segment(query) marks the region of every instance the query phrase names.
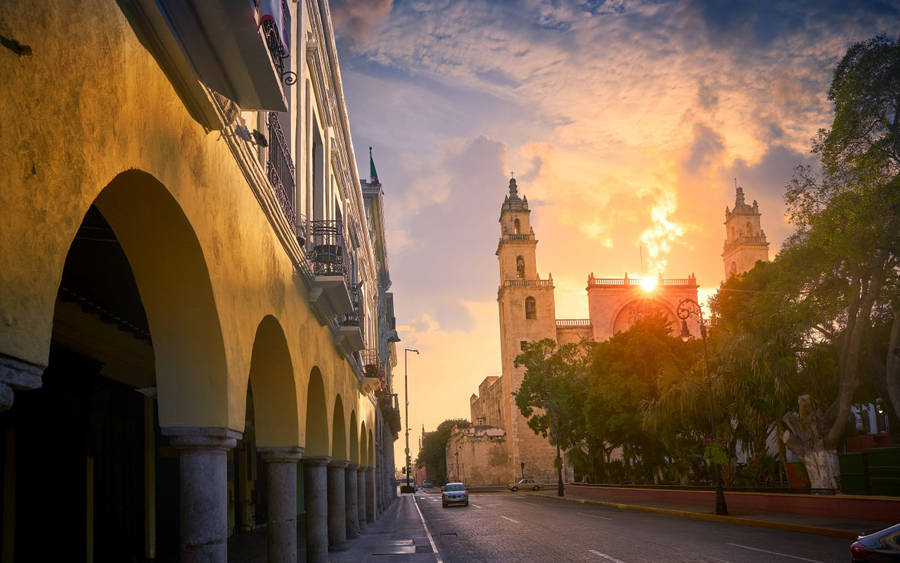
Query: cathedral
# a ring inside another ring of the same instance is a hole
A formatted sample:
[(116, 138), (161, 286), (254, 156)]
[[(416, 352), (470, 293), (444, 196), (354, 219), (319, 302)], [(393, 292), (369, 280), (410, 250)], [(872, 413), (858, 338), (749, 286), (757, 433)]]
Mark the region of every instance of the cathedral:
[[(552, 275), (543, 280), (538, 273), (536, 257), (537, 241), (531, 222), (531, 213), (526, 196), (519, 196), (517, 182), (512, 178), (500, 210), (500, 236), (496, 252), (499, 264), (498, 304), (501, 345), (501, 375), (486, 377), (470, 400), (471, 428), (455, 430), (447, 444), (448, 477), (474, 485), (502, 485), (526, 477), (543, 482), (555, 481), (555, 448), (544, 438), (533, 433), (515, 405), (513, 393), (521, 384), (525, 369), (515, 367), (514, 361), (526, 342), (550, 337), (561, 345), (589, 339), (599, 342), (628, 329), (638, 319), (650, 313), (665, 315), (676, 333), (682, 327), (676, 316), (677, 305), (684, 299), (698, 300), (698, 285), (694, 274), (681, 278), (665, 278), (605, 277), (588, 276), (586, 286), (588, 313), (587, 319), (556, 319)], [(737, 187), (734, 209), (725, 209), (726, 239), (722, 255), (727, 277), (749, 270), (759, 260), (768, 260), (768, 244), (761, 228), (758, 204), (746, 205), (742, 188)], [(699, 334), (699, 326), (695, 317), (686, 320), (691, 334)], [(565, 473), (570, 480), (573, 474), (564, 461)]]

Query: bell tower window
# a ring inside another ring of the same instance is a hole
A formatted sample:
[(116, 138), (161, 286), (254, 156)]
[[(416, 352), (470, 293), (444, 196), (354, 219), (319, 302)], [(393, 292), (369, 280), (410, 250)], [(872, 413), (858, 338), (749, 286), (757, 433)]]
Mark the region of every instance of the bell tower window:
[(517, 217), (514, 221), (514, 233), (516, 234), (520, 234), (520, 221)]
[(517, 278), (522, 279), (525, 277), (525, 265), (524, 260), (522, 256), (518, 256), (516, 260)]
[(525, 301), (525, 315), (526, 319), (536, 319), (536, 302), (534, 298), (529, 296)]

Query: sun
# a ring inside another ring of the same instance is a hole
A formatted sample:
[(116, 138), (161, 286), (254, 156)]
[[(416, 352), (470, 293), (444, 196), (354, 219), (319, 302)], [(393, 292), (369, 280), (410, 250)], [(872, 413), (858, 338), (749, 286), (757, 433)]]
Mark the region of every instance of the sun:
[(652, 292), (656, 287), (657, 281), (654, 277), (647, 277), (641, 278), (640, 283), (641, 288), (646, 292)]

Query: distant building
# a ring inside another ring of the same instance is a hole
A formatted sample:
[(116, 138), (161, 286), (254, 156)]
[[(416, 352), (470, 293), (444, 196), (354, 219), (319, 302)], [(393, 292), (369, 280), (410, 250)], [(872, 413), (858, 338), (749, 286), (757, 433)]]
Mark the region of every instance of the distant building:
[(743, 273), (753, 268), (757, 261), (768, 261), (768, 245), (765, 233), (761, 228), (758, 202), (754, 200), (752, 205), (748, 205), (745, 201), (742, 187), (736, 187), (736, 196), (734, 209), (725, 208), (725, 224), (726, 236), (722, 256), (725, 269), (725, 279), (737, 274)]
[[(686, 298), (697, 300), (697, 283), (693, 274), (679, 279), (623, 277), (619, 278), (598, 278), (591, 273), (587, 279), (588, 319), (556, 319), (552, 274), (543, 280), (537, 271), (536, 256), (537, 239), (531, 225), (527, 197), (519, 197), (516, 179), (510, 179), (508, 193), (503, 202), (499, 221), (501, 234), (496, 253), (500, 271), (498, 294), (501, 346), (501, 377), (489, 376), (479, 386), (478, 394), (470, 397), (471, 419), (475, 429), (455, 432), (447, 448), (448, 475), (455, 470), (472, 485), (504, 483), (524, 476), (543, 481), (555, 481), (556, 473), (553, 464), (556, 452), (547, 440), (533, 432), (515, 405), (513, 393), (521, 384), (525, 371), (513, 365), (525, 342), (549, 338), (563, 344), (587, 339), (604, 341), (616, 333), (627, 330), (636, 320), (649, 314), (662, 314), (672, 322), (673, 334), (681, 328), (675, 313), (679, 302)], [(693, 334), (700, 334), (694, 318), (687, 320)], [(483, 468), (489, 458), (490, 470)]]

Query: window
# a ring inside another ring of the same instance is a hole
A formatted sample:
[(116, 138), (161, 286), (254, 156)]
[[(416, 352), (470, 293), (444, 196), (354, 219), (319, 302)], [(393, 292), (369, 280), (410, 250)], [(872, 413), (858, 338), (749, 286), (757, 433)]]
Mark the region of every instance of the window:
[(324, 153), (322, 140), (317, 123), (314, 123), (313, 128), (312, 153), (312, 195), (313, 203), (312, 208), (313, 218), (316, 220), (326, 219), (325, 200)]
[(752, 224), (748, 221), (746, 224), (746, 235), (747, 237), (751, 237), (752, 235)]
[(516, 261), (517, 277), (522, 280), (525, 276), (525, 265), (524, 260), (522, 256), (517, 256)]
[(520, 234), (520, 221), (517, 217), (514, 221), (514, 233), (516, 234)]
[(524, 341), (520, 341), (520, 350), (523, 351), (524, 351), (527, 341), (523, 340)]
[(525, 313), (526, 319), (536, 319), (536, 300), (532, 297), (527, 297), (525, 301)]

